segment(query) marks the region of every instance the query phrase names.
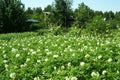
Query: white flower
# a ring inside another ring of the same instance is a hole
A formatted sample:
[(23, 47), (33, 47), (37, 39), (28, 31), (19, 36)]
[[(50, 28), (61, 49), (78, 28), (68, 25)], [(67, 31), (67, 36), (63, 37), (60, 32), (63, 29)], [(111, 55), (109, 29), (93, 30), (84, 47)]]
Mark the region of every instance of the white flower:
[(8, 61), (7, 60), (3, 60), (3, 63), (7, 63)]
[(73, 52), (72, 56), (74, 57), (75, 55)]
[(85, 64), (85, 62), (80, 62), (80, 66), (84, 66)]
[(16, 58), (18, 58), (20, 55), (21, 54), (16, 54)]
[(69, 49), (71, 53), (72, 51), (74, 50), (70, 48), (71, 49)]
[(28, 58), (27, 57), (26, 62), (30, 61), (30, 58)]
[(101, 59), (102, 57), (102, 55), (100, 55), (99, 54), (98, 59)]
[(71, 66), (71, 62), (69, 62), (68, 65), (69, 68)]
[(57, 69), (55, 65), (54, 68), (55, 71)]
[(28, 55), (30, 55), (30, 52), (28, 52)]
[(51, 78), (47, 80), (52, 80), (52, 78)]
[(49, 49), (45, 49), (46, 52), (49, 52)]
[(93, 61), (97, 61), (97, 58), (94, 58)]
[(38, 63), (42, 62), (40, 61), (42, 60), (37, 60)]
[(60, 74), (61, 71), (59, 70), (58, 69), (57, 74)]
[(35, 51), (33, 49), (29, 49), (30, 53), (31, 52)]
[(40, 80), (40, 78), (39, 77), (35, 77), (34, 80)]
[(16, 66), (14, 66), (14, 69), (19, 68)]
[(71, 79), (67, 76), (66, 75), (65, 80), (69, 80)]
[(77, 77), (72, 77), (71, 80), (77, 80)]
[(92, 72), (91, 75), (93, 77), (99, 77), (99, 73), (97, 72)]
[(48, 60), (48, 58), (46, 58), (45, 61), (46, 63)]
[(105, 70), (103, 72), (102, 70), (102, 75), (104, 75), (108, 72)]
[(112, 58), (110, 58), (109, 57), (108, 62), (112, 62)]
[(53, 55), (53, 58), (58, 58), (58, 55)]
[(47, 52), (47, 55), (53, 54), (51, 52)]
[(9, 65), (5, 64), (5, 68), (8, 68), (8, 66)]
[(90, 56), (91, 55), (87, 54), (86, 53), (85, 58), (89, 58)]
[(19, 66), (22, 68), (28, 66), (26, 65), (28, 64), (23, 64)]
[(34, 51), (31, 53), (32, 55), (36, 54), (36, 51)]
[(43, 71), (42, 74), (45, 74), (45, 71)]
[(10, 78), (14, 79), (16, 77), (16, 73), (10, 73)]
[(103, 21), (106, 21), (106, 18), (103, 18)]
[(110, 42), (111, 41), (106, 41), (106, 44), (109, 44)]
[(61, 66), (61, 69), (65, 69), (65, 66)]
[(117, 70), (118, 75), (119, 73), (119, 71)]
[(17, 53), (18, 49), (12, 48), (12, 50), (11, 51), (15, 53), (16, 51)]
[(7, 57), (5, 53), (3, 56), (5, 59)]

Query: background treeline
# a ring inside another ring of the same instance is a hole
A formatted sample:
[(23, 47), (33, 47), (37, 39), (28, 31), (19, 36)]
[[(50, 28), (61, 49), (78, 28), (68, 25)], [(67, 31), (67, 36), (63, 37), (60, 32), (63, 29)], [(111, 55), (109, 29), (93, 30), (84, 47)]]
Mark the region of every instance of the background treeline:
[[(43, 29), (47, 28), (60, 26), (62, 28), (76, 27), (81, 29), (85, 29), (91, 32), (98, 33), (109, 32), (110, 30), (119, 28), (120, 24), (120, 12), (114, 12), (110, 11), (106, 12), (99, 11), (95, 11), (91, 9), (86, 5), (84, 3), (80, 3), (78, 7), (74, 10), (73, 8), (72, 10), (72, 5), (73, 1), (71, 0), (55, 0), (53, 4), (46, 6), (42, 11), (42, 8), (40, 7), (34, 8), (30, 8), (30, 7), (25, 10), (25, 5), (20, 1), (22, 0), (0, 0), (0, 33), (18, 32), (25, 31), (30, 31), (39, 29)], [(34, 24), (30, 24), (26, 23), (27, 19), (35, 19), (40, 21), (40, 23)]]

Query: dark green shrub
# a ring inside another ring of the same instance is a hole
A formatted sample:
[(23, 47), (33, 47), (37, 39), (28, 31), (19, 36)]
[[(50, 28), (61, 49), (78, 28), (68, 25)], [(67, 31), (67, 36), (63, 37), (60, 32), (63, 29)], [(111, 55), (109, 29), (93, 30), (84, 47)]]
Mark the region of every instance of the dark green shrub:
[(98, 33), (106, 33), (106, 32), (108, 29), (109, 23), (108, 25), (102, 16), (97, 16), (95, 17), (94, 17), (92, 21), (87, 24), (87, 30), (95, 34)]
[(76, 36), (80, 36), (81, 32), (81, 29), (76, 27), (71, 27), (68, 33), (68, 35)]
[(63, 30), (62, 30), (61, 26), (56, 26), (58, 27), (51, 27), (49, 31), (51, 32), (49, 33), (52, 33), (54, 35), (62, 35), (63, 34)]
[(31, 24), (29, 28), (30, 31), (32, 31), (45, 28), (45, 25), (42, 23), (34, 23), (36, 24)]

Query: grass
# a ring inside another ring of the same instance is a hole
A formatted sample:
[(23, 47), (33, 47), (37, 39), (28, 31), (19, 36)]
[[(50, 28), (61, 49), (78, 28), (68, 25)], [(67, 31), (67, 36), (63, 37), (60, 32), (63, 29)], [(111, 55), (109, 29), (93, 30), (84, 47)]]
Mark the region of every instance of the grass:
[(80, 33), (79, 30), (74, 30), (62, 35), (54, 35), (50, 34), (44, 35), (39, 35), (39, 33), (35, 32), (20, 33), (2, 34), (0, 36), (0, 79), (3, 80), (119, 80), (120, 78), (120, 49), (120, 35), (119, 31), (114, 31), (110, 34), (106, 34), (106, 36), (101, 36), (83, 35), (77, 36), (75, 35)]

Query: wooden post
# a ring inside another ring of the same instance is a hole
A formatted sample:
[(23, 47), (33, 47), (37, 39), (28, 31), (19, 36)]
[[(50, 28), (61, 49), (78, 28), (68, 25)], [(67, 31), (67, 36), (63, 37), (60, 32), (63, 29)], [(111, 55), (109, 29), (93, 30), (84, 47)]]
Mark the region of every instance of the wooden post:
[(49, 13), (51, 12), (44, 12), (44, 15), (45, 27), (49, 26), (47, 24), (47, 15), (51, 14)]

